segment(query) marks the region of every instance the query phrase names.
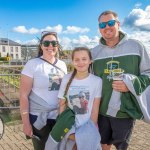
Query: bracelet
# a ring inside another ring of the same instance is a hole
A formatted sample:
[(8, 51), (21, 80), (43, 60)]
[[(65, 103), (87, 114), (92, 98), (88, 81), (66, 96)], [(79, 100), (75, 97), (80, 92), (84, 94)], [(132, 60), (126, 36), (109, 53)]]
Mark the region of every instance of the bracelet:
[(30, 112), (26, 111), (21, 112), (22, 115), (28, 114)]

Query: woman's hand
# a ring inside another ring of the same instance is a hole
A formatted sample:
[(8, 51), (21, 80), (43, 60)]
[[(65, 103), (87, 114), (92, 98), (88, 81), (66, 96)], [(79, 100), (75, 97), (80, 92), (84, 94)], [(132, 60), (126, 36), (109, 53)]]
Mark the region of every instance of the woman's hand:
[(33, 133), (32, 127), (30, 123), (24, 123), (23, 126), (23, 130), (24, 134), (30, 137), (32, 137)]
[(26, 135), (31, 137), (33, 133), (31, 123), (30, 125), (29, 112), (29, 102), (28, 97), (31, 91), (33, 82), (33, 79), (25, 75), (21, 75), (20, 91), (20, 109), (23, 125), (23, 131), (25, 134)]

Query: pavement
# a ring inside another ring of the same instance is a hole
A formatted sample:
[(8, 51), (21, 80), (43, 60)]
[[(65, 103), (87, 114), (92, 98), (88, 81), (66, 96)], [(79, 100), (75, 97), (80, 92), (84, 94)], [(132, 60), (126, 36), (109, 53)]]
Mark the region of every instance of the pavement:
[[(2, 138), (1, 140), (0, 138), (0, 150), (33, 150), (33, 146), (31, 140), (26, 140), (25, 136), (22, 131), (22, 124), (18, 124), (14, 123), (16, 124), (6, 125), (5, 123), (5, 129), (4, 134)], [(136, 123), (132, 136), (129, 148), (127, 149), (130, 150), (150, 150), (150, 124), (147, 124), (142, 121), (136, 121)], [(114, 146), (113, 149), (114, 150), (115, 150)]]

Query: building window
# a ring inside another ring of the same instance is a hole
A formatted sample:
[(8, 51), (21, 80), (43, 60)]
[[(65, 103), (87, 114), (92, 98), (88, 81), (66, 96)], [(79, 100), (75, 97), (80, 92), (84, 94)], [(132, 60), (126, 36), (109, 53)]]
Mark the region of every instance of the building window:
[(11, 54), (11, 58), (13, 58), (13, 54)]
[(16, 59), (20, 58), (19, 57), (17, 53), (16, 55)]
[(13, 52), (13, 47), (10, 47), (11, 52)]
[(18, 52), (18, 47), (15, 47), (15, 51)]
[(6, 52), (5, 46), (2, 46), (2, 51), (5, 52)]

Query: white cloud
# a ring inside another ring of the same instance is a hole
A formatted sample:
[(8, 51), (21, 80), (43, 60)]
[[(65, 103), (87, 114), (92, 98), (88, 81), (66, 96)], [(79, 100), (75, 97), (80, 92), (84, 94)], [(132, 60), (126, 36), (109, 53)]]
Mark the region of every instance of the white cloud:
[(93, 38), (92, 37), (91, 43), (95, 43), (98, 44), (99, 42), (100, 37), (96, 36)]
[(75, 47), (84, 46), (90, 48), (91, 48), (97, 45), (99, 40), (99, 37), (95, 36), (94, 38), (90, 38), (86, 35), (82, 35), (84, 36), (80, 36), (77, 38), (71, 39), (67, 37), (65, 37), (61, 39), (60, 38), (60, 42), (63, 47), (63, 49), (69, 49), (71, 50)]
[(127, 18), (125, 18), (123, 25), (127, 26), (131, 28), (131, 26), (134, 30), (149, 31), (150, 31), (150, 5), (148, 5), (145, 10), (143, 10), (139, 8), (133, 9), (130, 13)]
[(86, 33), (90, 31), (90, 29), (88, 28), (82, 28), (75, 26), (67, 26), (66, 30), (62, 32), (68, 34), (82, 33)]
[(38, 40), (37, 39), (33, 39), (31, 40), (24, 41), (18, 40), (16, 40), (14, 41), (21, 44), (34, 45), (38, 44)]
[(24, 42), (29, 45), (34, 45), (38, 44), (38, 40), (37, 39), (34, 39), (30, 40)]
[[(89, 48), (91, 48), (97, 45), (99, 40), (99, 37), (95, 36), (94, 38), (89, 38), (88, 36), (84, 35), (83, 36), (79, 36), (78, 38), (71, 39), (67, 37), (63, 37), (59, 39), (60, 43), (63, 48), (63, 50), (72, 50), (74, 47), (85, 46)], [(25, 41), (23, 42), (19, 40), (17, 40), (15, 41), (21, 44), (27, 44), (31, 45), (38, 44), (38, 40), (37, 39), (33, 39), (31, 40)]]
[(79, 36), (79, 39), (73, 39), (73, 43), (75, 44), (79, 44), (83, 45), (87, 43), (90, 43), (91, 41), (89, 37), (85, 35), (81, 36)]
[(63, 30), (63, 26), (59, 24), (55, 26), (48, 26), (44, 28), (40, 29), (35, 28), (33, 27), (28, 29), (24, 26), (18, 26), (13, 28), (14, 33), (15, 32), (29, 34), (34, 34), (41, 33), (43, 31), (53, 31), (58, 33), (59, 34), (63, 33), (68, 34), (84, 33), (86, 33), (90, 31), (90, 29), (88, 28), (82, 28), (75, 26), (67, 26), (66, 30), (64, 32)]
[(136, 3), (135, 6), (135, 8), (139, 8), (142, 4), (143, 3)]
[(16, 43), (22, 44), (22, 41), (20, 40), (15, 40), (15, 42), (18, 42)]
[(72, 50), (71, 39), (67, 37), (63, 37), (62, 39), (59, 39), (60, 43), (64, 50), (67, 49), (68, 49)]
[(18, 26), (13, 28), (14, 33), (15, 32), (29, 34), (34, 34), (41, 33), (43, 31), (53, 31), (59, 33), (61, 33), (63, 28), (62, 25), (59, 24), (59, 25), (53, 27), (49, 26), (46, 27), (42, 29), (38, 29), (33, 27), (29, 29), (28, 29), (24, 26)]
[(124, 29), (126, 30), (128, 35), (132, 38), (136, 39), (142, 42), (145, 46), (149, 53), (150, 53), (150, 5), (148, 5), (145, 9), (145, 10), (138, 8), (133, 9), (129, 14), (127, 18), (126, 17), (123, 24), (124, 26), (122, 27), (126, 27)]
[(144, 45), (149, 53), (150, 53), (150, 32), (140, 31), (135, 31), (130, 34), (128, 34), (130, 38), (136, 39), (144, 44)]
[(63, 26), (59, 24), (56, 26), (52, 26), (54, 27), (48, 26), (46, 28), (42, 29), (40, 29), (41, 33), (43, 31), (50, 31), (57, 32), (59, 34), (62, 32), (63, 28)]
[(58, 25), (51, 27), (53, 26), (48, 26), (44, 28), (40, 29), (38, 29), (33, 27), (29, 29), (28, 29), (24, 26), (18, 26), (13, 28), (13, 31), (16, 32), (20, 33), (33, 34), (41, 33), (43, 31), (53, 31), (59, 33), (57, 34), (61, 34), (62, 32), (66, 34), (71, 34), (82, 33), (86, 33), (90, 31), (90, 29), (88, 28), (82, 28), (75, 26), (67, 26), (66, 30), (64, 32), (63, 30), (63, 26), (59, 24)]
[(16, 26), (18, 27), (14, 27), (13, 30), (15, 32), (21, 33), (32, 34), (36, 34), (40, 31), (38, 29), (34, 28), (27, 29), (25, 26)]
[(32, 28), (28, 30), (28, 33), (31, 34), (36, 34), (40, 31), (39, 30), (35, 28)]
[(25, 26), (16, 26), (18, 27), (14, 27), (13, 30), (13, 31), (23, 33), (27, 33), (28, 31)]

